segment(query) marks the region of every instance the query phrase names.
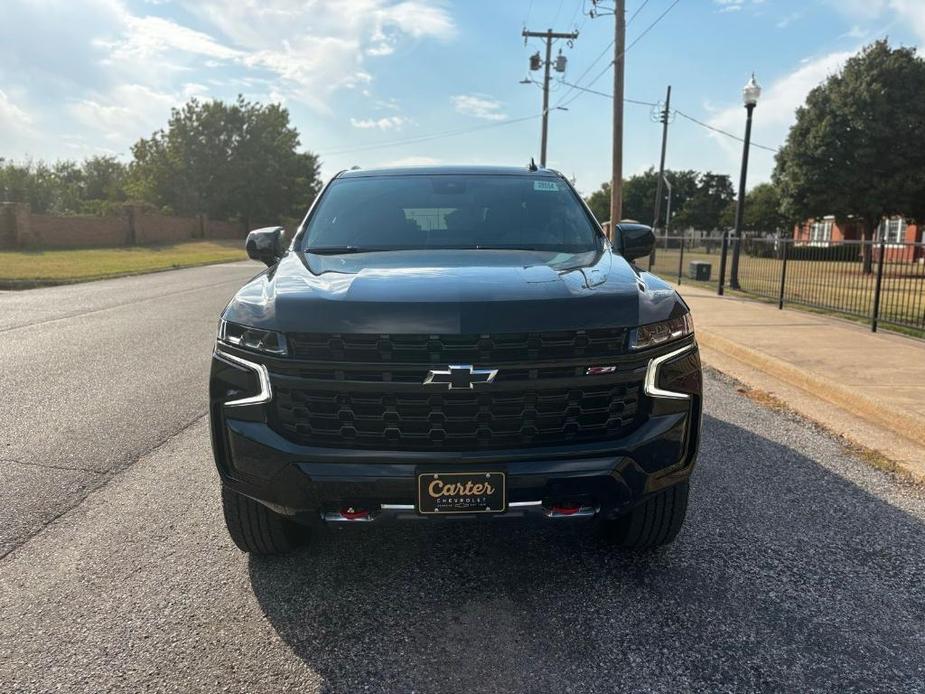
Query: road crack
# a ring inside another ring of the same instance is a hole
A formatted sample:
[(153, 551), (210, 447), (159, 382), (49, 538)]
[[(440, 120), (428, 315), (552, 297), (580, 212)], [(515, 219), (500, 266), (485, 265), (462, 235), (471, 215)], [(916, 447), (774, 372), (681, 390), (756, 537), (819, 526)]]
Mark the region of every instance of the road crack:
[[(114, 479), (128, 470), (141, 459), (153, 454), (162, 448), (168, 445), (176, 438), (182, 435), (207, 416), (208, 412), (204, 411), (197, 414), (175, 431), (143, 452), (132, 458), (128, 459), (104, 472), (88, 471), (96, 474), (82, 494), (75, 497), (72, 503), (63, 507), (53, 514), (39, 527), (21, 538), (14, 539), (11, 548), (4, 550), (0, 550), (0, 561), (4, 560), (13, 553), (26, 545), (58, 521), (59, 519), (77, 509), (93, 495), (101, 490)], [(17, 461), (3, 459), (3, 462), (9, 462), (16, 463)], [(60, 468), (58, 469), (77, 470), (74, 468)], [(41, 463), (35, 466), (42, 467)]]
[(95, 475), (101, 475), (105, 473), (89, 468), (78, 466), (73, 467), (28, 461), (23, 461), (15, 459), (0, 458), (0, 464), (4, 463), (23, 466), (36, 467), (47, 469), (66, 471), (83, 472), (91, 473)]

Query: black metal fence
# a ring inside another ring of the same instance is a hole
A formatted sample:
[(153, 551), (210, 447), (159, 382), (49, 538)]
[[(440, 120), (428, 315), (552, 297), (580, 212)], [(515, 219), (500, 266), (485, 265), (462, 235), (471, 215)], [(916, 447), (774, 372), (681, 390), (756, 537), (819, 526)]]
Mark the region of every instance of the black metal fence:
[[(819, 244), (767, 235), (747, 235), (739, 241), (728, 237), (723, 263), (724, 235), (687, 232), (681, 235), (658, 236), (654, 255), (649, 266), (652, 272), (682, 284), (693, 283), (714, 288), (718, 293), (733, 292), (775, 301), (781, 309), (786, 304), (794, 304), (867, 321), (875, 332), (881, 324), (925, 337), (925, 243), (888, 243), (880, 241), (844, 241)], [(734, 259), (737, 242), (739, 247), (738, 263)]]

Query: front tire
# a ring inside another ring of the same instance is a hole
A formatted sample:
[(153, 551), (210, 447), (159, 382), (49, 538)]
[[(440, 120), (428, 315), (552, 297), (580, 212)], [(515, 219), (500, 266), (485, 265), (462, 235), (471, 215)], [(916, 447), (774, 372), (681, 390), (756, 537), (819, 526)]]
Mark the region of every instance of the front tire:
[(250, 498), (234, 491), (222, 485), (222, 502), (225, 520), (228, 531), (236, 546), (244, 552), (261, 555), (273, 555), (284, 554), (292, 551), (302, 544), (298, 526), (292, 521)]
[(684, 481), (654, 495), (621, 517), (603, 522), (603, 529), (608, 540), (619, 547), (638, 550), (650, 549), (668, 544), (675, 539), (685, 520), (689, 493), (689, 483)]

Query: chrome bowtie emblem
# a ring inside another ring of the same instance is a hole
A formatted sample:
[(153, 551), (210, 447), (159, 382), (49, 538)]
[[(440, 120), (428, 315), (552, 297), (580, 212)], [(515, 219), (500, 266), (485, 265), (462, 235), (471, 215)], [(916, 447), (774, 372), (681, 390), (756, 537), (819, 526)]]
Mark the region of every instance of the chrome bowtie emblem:
[(471, 365), (449, 365), (446, 370), (430, 370), (423, 384), (431, 384), (446, 385), (448, 389), (472, 389), (478, 383), (491, 383), (498, 373), (498, 369), (476, 369)]

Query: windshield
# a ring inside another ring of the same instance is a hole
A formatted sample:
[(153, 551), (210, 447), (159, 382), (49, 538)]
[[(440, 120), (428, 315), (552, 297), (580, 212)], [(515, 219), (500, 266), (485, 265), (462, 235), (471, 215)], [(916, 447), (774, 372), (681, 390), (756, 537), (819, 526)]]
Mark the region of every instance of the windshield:
[(599, 249), (599, 235), (572, 189), (559, 179), (526, 175), (432, 175), (410, 174), (337, 179), (328, 187), (309, 221), (302, 246), (303, 250), (331, 253), (413, 249), (522, 249), (570, 253), (580, 253)]

